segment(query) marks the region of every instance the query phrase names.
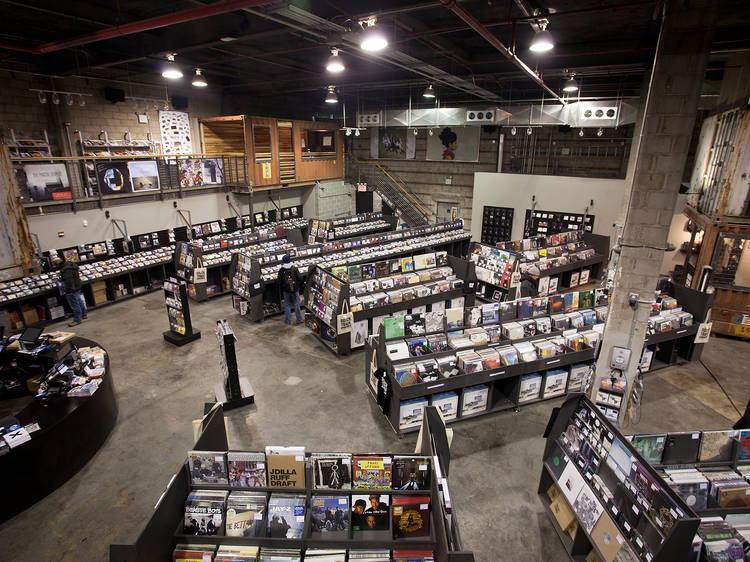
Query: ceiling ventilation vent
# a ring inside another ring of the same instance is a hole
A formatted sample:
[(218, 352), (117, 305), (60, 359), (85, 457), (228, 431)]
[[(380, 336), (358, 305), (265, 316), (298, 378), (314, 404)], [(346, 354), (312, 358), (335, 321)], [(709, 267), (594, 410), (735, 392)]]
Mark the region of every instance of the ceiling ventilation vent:
[(472, 110), (466, 110), (466, 124), (475, 123), (485, 124), (490, 123), (495, 123), (498, 113), (497, 109), (477, 110)]
[(381, 126), (381, 115), (378, 111), (377, 113), (362, 113), (358, 114), (358, 127), (366, 127)]
[(581, 120), (613, 120), (617, 119), (617, 107), (587, 107), (581, 113)]

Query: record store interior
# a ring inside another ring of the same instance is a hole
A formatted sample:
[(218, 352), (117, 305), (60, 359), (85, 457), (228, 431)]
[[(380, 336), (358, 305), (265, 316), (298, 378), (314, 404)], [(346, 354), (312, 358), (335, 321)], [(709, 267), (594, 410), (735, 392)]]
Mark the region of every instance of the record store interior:
[(4, 560), (146, 562), (563, 562), (742, 562), (750, 559), (750, 34), (750, 4), (744, 0), (222, 0), (25, 2), (0, 0), (0, 399), (0, 541)]

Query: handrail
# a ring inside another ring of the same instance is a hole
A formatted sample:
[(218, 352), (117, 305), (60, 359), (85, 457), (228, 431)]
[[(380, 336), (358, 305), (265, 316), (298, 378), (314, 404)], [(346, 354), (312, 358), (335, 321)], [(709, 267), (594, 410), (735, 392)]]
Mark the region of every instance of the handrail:
[(54, 156), (9, 158), (14, 162), (47, 162), (52, 160), (67, 161), (100, 160), (109, 160), (122, 159), (129, 160), (140, 159), (151, 160), (157, 158), (203, 158), (232, 157), (245, 157), (245, 153), (198, 153), (176, 154), (155, 154), (151, 153), (149, 154), (113, 155), (109, 156)]
[(359, 164), (373, 164), (379, 168), (405, 195), (409, 197), (425, 216), (430, 216), (434, 214), (431, 211), (424, 208), (419, 201), (407, 189), (402, 186), (398, 180), (394, 179), (388, 171), (377, 161), (372, 161), (360, 160), (355, 158), (355, 161)]

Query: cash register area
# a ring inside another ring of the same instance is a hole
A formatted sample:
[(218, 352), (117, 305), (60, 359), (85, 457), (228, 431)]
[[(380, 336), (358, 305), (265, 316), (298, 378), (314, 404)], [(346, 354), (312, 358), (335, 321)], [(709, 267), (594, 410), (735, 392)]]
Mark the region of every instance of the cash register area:
[[(217, 342), (208, 336), (180, 349), (163, 342), (163, 297), (156, 292), (103, 311), (91, 311), (88, 320), (73, 329), (86, 348), (100, 346), (107, 354), (110, 365), (99, 384), (110, 378), (120, 410), (115, 423), (84, 467), (57, 489), (0, 527), (4, 560), (106, 560), (110, 543), (127, 542), (138, 533), (170, 477), (181, 466), (194, 438), (189, 420), (201, 418), (204, 403), (213, 401), (213, 385), (220, 375)], [(256, 394), (256, 406), (226, 413), (230, 448), (261, 451), (266, 444), (303, 445), (309, 451), (376, 451), (406, 453), (415, 450), (416, 433), (397, 438), (363, 385), (362, 358), (359, 354), (338, 358), (311, 339), (316, 337), (302, 326), (287, 326), (279, 316), (258, 324), (235, 321), (233, 327), (237, 336), (237, 357), (242, 375), (248, 377)], [(542, 437), (552, 408), (563, 398), (493, 415), (469, 419), (453, 426), (451, 477), (455, 509), (460, 513), (462, 538), (480, 560), (569, 560), (536, 493), (545, 441)], [(733, 396), (750, 396), (750, 382), (745, 375), (750, 353), (744, 342), (714, 336), (705, 347), (701, 361), (666, 368), (646, 377), (642, 419), (636, 427), (623, 429), (623, 433), (670, 432), (690, 428), (721, 429), (731, 427), (746, 404), (732, 404), (721, 388), (733, 388)], [(228, 298), (190, 306), (196, 325), (208, 326), (222, 318), (235, 318)], [(47, 351), (15, 354), (6, 349), (2, 352), (3, 368), (49, 368), (59, 359), (45, 358)], [(0, 416), (15, 416), (38, 400), (30, 395), (0, 400)], [(64, 433), (71, 442), (82, 441), (95, 427), (78, 424)], [(73, 331), (62, 322), (47, 326), (44, 333)]]

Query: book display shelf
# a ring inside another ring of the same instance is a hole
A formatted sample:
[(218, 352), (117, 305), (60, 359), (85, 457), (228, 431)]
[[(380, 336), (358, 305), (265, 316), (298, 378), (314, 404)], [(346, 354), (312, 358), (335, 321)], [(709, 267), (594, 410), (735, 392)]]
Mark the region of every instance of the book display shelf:
[(185, 282), (174, 278), (170, 278), (163, 283), (165, 298), (165, 302), (170, 328), (171, 329), (163, 333), (164, 340), (177, 346), (181, 346), (201, 338), (200, 330), (193, 330), (188, 301), (187, 287)]
[(365, 213), (333, 220), (310, 219), (308, 233), (308, 243), (323, 242), (362, 236), (395, 229), (397, 225), (395, 217), (376, 212), (377, 213)]
[(591, 401), (580, 394), (568, 397), (562, 406), (554, 411), (545, 432), (546, 442), (538, 493), (552, 524), (571, 560), (587, 561), (592, 549), (602, 561), (635, 560), (659, 562), (688, 560), (693, 548), (693, 542), (700, 520), (680, 496), (670, 487), (614, 425), (610, 423)]
[[(446, 304), (459, 300), (462, 307), (466, 298), (473, 304), (473, 289), (474, 277), (472, 264), (461, 258), (448, 255), (446, 251), (424, 253), (420, 250), (413, 253), (375, 262), (338, 266), (328, 269), (318, 266), (306, 283), (304, 304), (309, 313), (306, 324), (317, 337), (331, 350), (340, 355), (349, 354), (353, 349), (364, 346), (369, 335), (378, 333), (379, 326), (389, 317), (437, 308), (446, 309)], [(343, 321), (347, 331), (339, 330)]]
[[(144, 528), (132, 544), (111, 544), (110, 549), (110, 562), (134, 562), (140, 560), (170, 560), (177, 545), (213, 547), (202, 559), (212, 561), (214, 550), (222, 546), (241, 545), (257, 548), (261, 556), (265, 549), (293, 549), (299, 560), (308, 549), (323, 548), (352, 553), (362, 549), (379, 550), (389, 559), (392, 551), (415, 550), (431, 552), (437, 562), (473, 562), (474, 556), (462, 546), (457, 515), (452, 506), (448, 484), (450, 456), (445, 428), (435, 410), (425, 416), (421, 444), (415, 456), (427, 460), (420, 468), (423, 490), (397, 490), (388, 485), (381, 489), (353, 487), (349, 489), (316, 487), (312, 459), (315, 455), (299, 447), (296, 455), (259, 453), (266, 483), (272, 487), (229, 487), (231, 473), (221, 484), (195, 483), (189, 462), (203, 451), (211, 452), (211, 468), (221, 470), (221, 460), (229, 453), (222, 406), (215, 406), (201, 423), (201, 433), (188, 460), (171, 479)], [(186, 512), (191, 494), (198, 490), (213, 494), (247, 492), (256, 492), (263, 507), (258, 524), (252, 523), (259, 531), (248, 536), (226, 536), (223, 521), (227, 510), (222, 507), (216, 534), (185, 534)], [(281, 493), (297, 495), (299, 503), (292, 517), (300, 530), (298, 538), (271, 536), (266, 505)], [(379, 507), (388, 521), (385, 531), (355, 531), (350, 523), (354, 496), (369, 497), (370, 493), (381, 497)], [(347, 505), (348, 520), (340, 531), (314, 532), (314, 500), (319, 496), (326, 496)], [(392, 508), (391, 503), (407, 502), (411, 498), (421, 498), (416, 511), (425, 514), (422, 527), (429, 529), (420, 536), (401, 537), (392, 531), (392, 519), (400, 513)], [(287, 462), (290, 467), (286, 472), (299, 487), (274, 487), (275, 465)], [(391, 473), (382, 459), (379, 467), (369, 466), (365, 472)], [(392, 459), (391, 454), (365, 453), (365, 457)], [(348, 472), (349, 466), (342, 464), (342, 469), (357, 477), (356, 469)], [(274, 465), (266, 472), (266, 458), (271, 465), (273, 457)]]
[(404, 318), (387, 319), (376, 337), (367, 342), (365, 379), (367, 387), (396, 432), (402, 434), (418, 429), (424, 407), (430, 404), (439, 406), (448, 422), (511, 409), (573, 392), (579, 392), (596, 356), (600, 336), (591, 324), (573, 328), (557, 329), (546, 315), (537, 316), (526, 324), (534, 329), (517, 332), (518, 322), (501, 323), (498, 302), (480, 306), (409, 315)]
[(722, 517), (739, 514), (750, 514), (750, 430), (723, 429), (719, 430), (698, 430), (673, 433), (661, 433), (641, 434), (626, 436), (629, 442), (696, 514), (702, 517)]

